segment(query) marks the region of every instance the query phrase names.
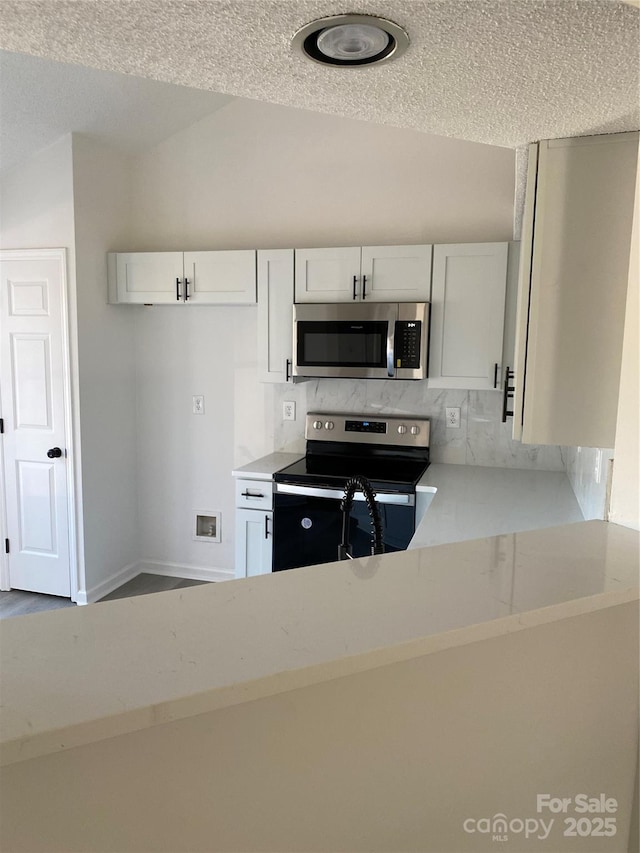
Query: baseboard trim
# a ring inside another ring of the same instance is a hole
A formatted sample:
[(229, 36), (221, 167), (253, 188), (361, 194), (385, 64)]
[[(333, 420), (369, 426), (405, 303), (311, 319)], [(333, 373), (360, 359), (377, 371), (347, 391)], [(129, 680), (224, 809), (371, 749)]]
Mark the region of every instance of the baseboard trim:
[(112, 575), (95, 586), (85, 590), (78, 590), (76, 601), (76, 605), (83, 605), (94, 603), (137, 576), (140, 572), (139, 564), (140, 560), (136, 562), (124, 567)]
[(232, 570), (217, 568), (205, 568), (175, 563), (149, 560), (140, 560), (123, 568), (97, 585), (87, 590), (79, 590), (77, 595), (76, 604), (83, 605), (94, 603), (137, 576), (144, 572), (158, 575), (213, 582), (233, 580), (235, 576)]
[(170, 576), (203, 581), (216, 582), (235, 579), (234, 571), (228, 569), (214, 568), (205, 568), (177, 563), (156, 561), (144, 559), (138, 562), (138, 573), (146, 572), (163, 576)]

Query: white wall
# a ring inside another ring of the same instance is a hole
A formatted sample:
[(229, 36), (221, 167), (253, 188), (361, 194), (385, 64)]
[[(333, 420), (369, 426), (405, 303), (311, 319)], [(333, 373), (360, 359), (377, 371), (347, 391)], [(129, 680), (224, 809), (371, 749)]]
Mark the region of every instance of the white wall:
[(66, 247), (72, 255), (74, 243), (71, 136), (67, 135), (39, 152), (23, 164), (3, 174), (1, 178), (0, 211), (0, 247), (5, 249), (12, 248), (41, 248)]
[[(134, 162), (130, 249), (147, 250), (283, 247), (510, 240), (513, 226), (514, 151), (239, 99), (168, 140)], [(257, 309), (248, 306), (190, 310), (157, 307), (135, 310), (138, 371), (139, 483), (142, 556), (158, 562), (227, 569), (233, 568), (233, 487), (229, 470), (287, 443), (280, 430), (280, 389), (257, 382)], [(194, 542), (191, 537), (193, 509), (222, 510), (223, 541), (219, 544)], [(205, 394), (205, 416), (191, 415), (191, 396)], [(385, 400), (389, 408), (400, 405), (401, 388), (395, 386)], [(548, 467), (562, 468), (559, 456)]]
[(80, 414), (79, 401), (77, 316), (72, 148), (71, 136), (67, 135), (39, 152), (26, 162), (3, 174), (0, 180), (0, 249), (41, 248), (66, 248), (67, 275), (73, 422), (72, 427), (75, 452), (76, 506), (77, 550), (80, 578), (84, 567)]
[(74, 194), (79, 367), (79, 397), (82, 432), (82, 465), (86, 583), (81, 595), (91, 594), (121, 569), (138, 559), (137, 503), (136, 485), (135, 358), (134, 313), (123, 306), (108, 306), (106, 253), (125, 244), (128, 234), (130, 177), (128, 161), (121, 155), (90, 138), (73, 134), (73, 188)]
[(510, 150), (239, 99), (163, 143), (136, 163), (133, 220), (138, 249), (293, 247), (459, 241), (507, 240), (512, 239), (515, 153)]

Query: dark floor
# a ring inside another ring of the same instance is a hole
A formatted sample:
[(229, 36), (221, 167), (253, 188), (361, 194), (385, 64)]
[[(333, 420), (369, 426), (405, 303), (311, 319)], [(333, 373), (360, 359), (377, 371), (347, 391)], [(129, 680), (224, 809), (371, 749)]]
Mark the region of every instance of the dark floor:
[[(70, 599), (18, 590), (0, 591), (0, 619), (50, 610), (72, 607), (77, 606)], [(106, 601), (194, 586), (207, 582), (181, 578), (156, 575), (148, 573), (142, 573), (104, 597), (99, 601)]]

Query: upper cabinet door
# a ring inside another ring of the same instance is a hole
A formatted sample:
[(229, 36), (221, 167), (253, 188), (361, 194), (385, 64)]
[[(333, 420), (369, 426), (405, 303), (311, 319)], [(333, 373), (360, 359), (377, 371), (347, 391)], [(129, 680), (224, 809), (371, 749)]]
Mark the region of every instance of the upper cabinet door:
[(295, 249), (295, 301), (323, 303), (348, 302), (360, 299), (360, 247), (343, 248)]
[(404, 246), (362, 247), (361, 262), (361, 298), (365, 301), (391, 302), (395, 301), (412, 302), (425, 302), (430, 300), (432, 245), (408, 245)]
[(499, 388), (501, 377), (508, 243), (435, 245), (434, 249), (431, 318), (429, 386), (439, 388), (484, 389)]
[(208, 251), (184, 253), (184, 277), (188, 304), (227, 304), (232, 305), (257, 303), (256, 278), (256, 250), (241, 250), (239, 251)]
[[(182, 301), (183, 252), (146, 252), (144, 253), (120, 253), (109, 256), (110, 276), (110, 302), (136, 304), (178, 304)], [(113, 278), (115, 262), (115, 289)]]
[(258, 264), (258, 359), (259, 377), (262, 382), (284, 383), (289, 380), (292, 355), (292, 335), (294, 264), (294, 249), (282, 249), (280, 250), (258, 250), (257, 256)]

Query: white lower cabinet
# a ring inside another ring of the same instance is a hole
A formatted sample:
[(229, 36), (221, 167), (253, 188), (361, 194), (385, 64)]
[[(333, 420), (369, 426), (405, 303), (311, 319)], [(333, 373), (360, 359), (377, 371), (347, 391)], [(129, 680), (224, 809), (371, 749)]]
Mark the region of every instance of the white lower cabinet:
[(272, 572), (273, 515), (272, 508), (272, 481), (256, 480), (236, 479), (236, 520), (235, 559), (235, 578), (251, 577)]
[(467, 389), (499, 389), (501, 384), (508, 252), (508, 243), (444, 244), (434, 246), (431, 312), (429, 386), (436, 388)]
[(235, 305), (256, 303), (256, 250), (239, 250), (233, 251), (111, 253), (108, 256), (109, 302), (119, 304), (166, 304)]
[(283, 249), (281, 250), (258, 250), (257, 257), (258, 292), (258, 363), (260, 382), (281, 383), (289, 381), (291, 377), (292, 349), (292, 328), (294, 285), (294, 249)]

